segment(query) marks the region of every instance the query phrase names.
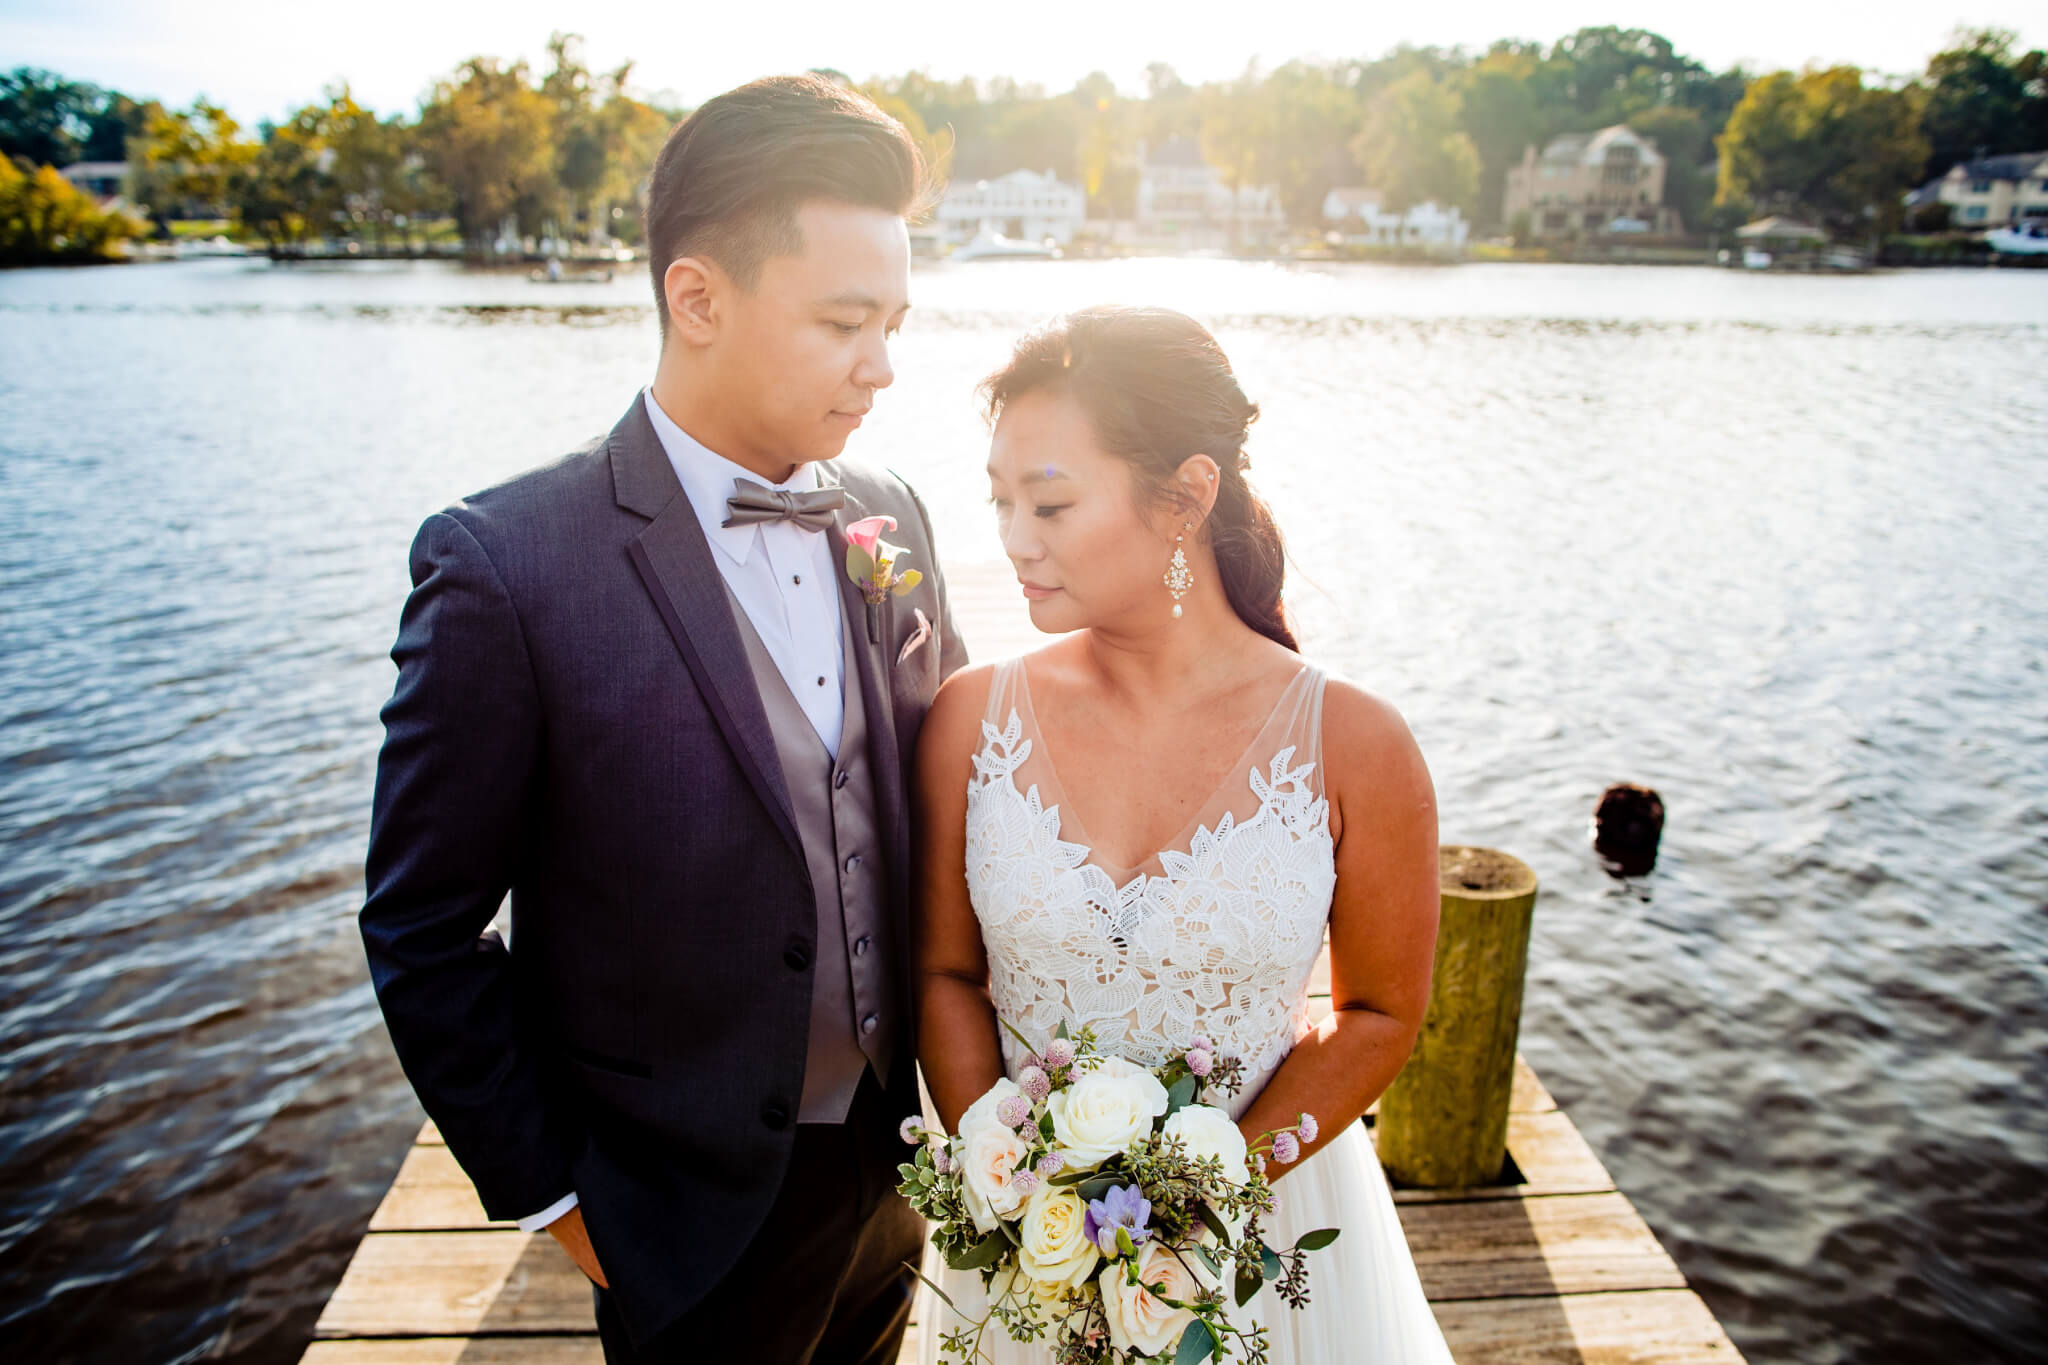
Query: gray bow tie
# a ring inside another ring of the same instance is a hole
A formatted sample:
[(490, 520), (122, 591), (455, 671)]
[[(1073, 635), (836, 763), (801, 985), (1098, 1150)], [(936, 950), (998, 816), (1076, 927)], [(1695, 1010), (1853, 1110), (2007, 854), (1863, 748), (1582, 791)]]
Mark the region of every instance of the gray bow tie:
[(836, 487), (800, 493), (769, 487), (744, 478), (734, 478), (736, 493), (728, 499), (729, 516), (721, 525), (729, 527), (788, 520), (806, 530), (823, 531), (832, 524), (832, 514), (844, 505), (844, 491)]

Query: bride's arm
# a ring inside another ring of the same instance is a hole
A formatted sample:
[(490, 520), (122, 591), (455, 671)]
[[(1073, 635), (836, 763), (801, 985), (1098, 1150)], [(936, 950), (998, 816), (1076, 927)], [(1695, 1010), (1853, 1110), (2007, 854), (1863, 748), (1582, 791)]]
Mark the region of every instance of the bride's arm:
[[(1396, 1077), (1412, 1048), (1428, 1002), (1440, 900), (1437, 814), (1430, 774), (1407, 726), (1395, 709), (1375, 696), (1332, 680), (1325, 693), (1322, 770), (1330, 803), (1337, 878), (1330, 920), (1332, 1014), (1299, 1043), (1239, 1122), (1248, 1138), (1293, 1125), (1304, 1111), (1318, 1119), (1318, 1140), (1303, 1149), (1310, 1152), (1354, 1123)], [(1272, 1163), (1268, 1176), (1278, 1177), (1290, 1168)]]
[(919, 1062), (945, 1131), (954, 1132), (962, 1112), (1004, 1074), (995, 1014), (989, 995), (987, 958), (965, 880), (965, 821), (966, 797), (993, 670), (983, 665), (954, 674), (940, 687), (919, 734), (914, 815), (913, 957), (918, 1005)]

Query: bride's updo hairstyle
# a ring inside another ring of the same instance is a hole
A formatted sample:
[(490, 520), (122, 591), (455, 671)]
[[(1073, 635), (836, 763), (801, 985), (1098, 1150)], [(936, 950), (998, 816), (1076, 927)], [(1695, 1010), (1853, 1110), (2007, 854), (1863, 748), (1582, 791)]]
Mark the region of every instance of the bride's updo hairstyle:
[(1284, 550), (1281, 534), (1267, 506), (1246, 481), (1245, 437), (1260, 408), (1245, 396), (1222, 349), (1206, 329), (1187, 315), (1163, 308), (1098, 306), (1076, 312), (1019, 341), (1009, 362), (979, 388), (992, 426), (1007, 405), (1037, 390), (1070, 396), (1079, 403), (1103, 448), (1133, 467), (1139, 493), (1184, 516), (1188, 508), (1173, 478), (1187, 457), (1205, 453), (1219, 466), (1217, 497), (1205, 526), (1228, 601), (1245, 624), (1292, 650), (1300, 651), (1283, 609)]

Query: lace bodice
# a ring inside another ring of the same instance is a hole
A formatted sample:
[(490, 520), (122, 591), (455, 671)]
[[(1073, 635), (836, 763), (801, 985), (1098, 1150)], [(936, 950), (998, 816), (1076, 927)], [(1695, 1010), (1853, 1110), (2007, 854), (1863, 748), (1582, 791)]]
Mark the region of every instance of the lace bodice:
[[(1060, 1023), (1093, 1028), (1103, 1049), (1154, 1066), (1199, 1032), (1244, 1061), (1247, 1081), (1232, 1104), (1241, 1113), (1307, 1026), (1306, 988), (1323, 939), (1335, 883), (1334, 853), (1320, 775), (1323, 674), (1308, 665), (1291, 681), (1267, 723), (1178, 844), (1122, 876), (1101, 865), (1069, 814), (1064, 838), (1061, 788), (1036, 726), (1023, 660), (1010, 660), (996, 668), (966, 804), (966, 876), (989, 960), (993, 1003), (1003, 1019), (1041, 1049)], [(1025, 1049), (1006, 1031), (1002, 1039), (1007, 1070), (1020, 1071)]]

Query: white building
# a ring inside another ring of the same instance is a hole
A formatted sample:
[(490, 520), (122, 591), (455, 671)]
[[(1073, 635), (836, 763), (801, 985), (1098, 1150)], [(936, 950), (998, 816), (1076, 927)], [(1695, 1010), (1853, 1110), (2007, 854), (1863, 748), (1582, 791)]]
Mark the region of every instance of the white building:
[(1404, 214), (1383, 209), (1379, 190), (1356, 187), (1331, 189), (1324, 202), (1322, 211), (1325, 224), (1348, 245), (1417, 246), (1435, 249), (1460, 249), (1465, 245), (1470, 226), (1456, 207), (1444, 208), (1429, 200), (1409, 207)]
[(1240, 244), (1260, 244), (1285, 236), (1286, 224), (1277, 189), (1270, 186), (1241, 186), (1234, 195), (1219, 170), (1205, 162), (1195, 141), (1176, 135), (1153, 149), (1140, 142), (1137, 223), (1142, 236), (1173, 238), (1190, 245), (1224, 245), (1235, 231)]
[(1034, 243), (1050, 237), (1062, 244), (1070, 243), (1086, 219), (1086, 195), (1082, 188), (1061, 182), (1050, 170), (1042, 174), (1020, 169), (995, 179), (952, 183), (935, 212), (936, 224), (944, 238), (957, 244), (971, 240), (985, 223), (1004, 236)]
[(2025, 219), (2048, 217), (2048, 150), (1995, 156), (1956, 164), (1944, 175), (1908, 195), (1909, 208), (1939, 201), (1950, 206), (1950, 226), (1960, 229), (1984, 229), (2014, 225)]

